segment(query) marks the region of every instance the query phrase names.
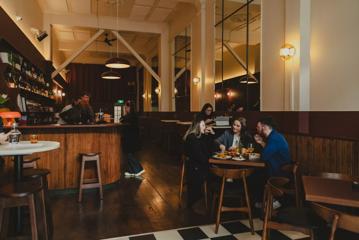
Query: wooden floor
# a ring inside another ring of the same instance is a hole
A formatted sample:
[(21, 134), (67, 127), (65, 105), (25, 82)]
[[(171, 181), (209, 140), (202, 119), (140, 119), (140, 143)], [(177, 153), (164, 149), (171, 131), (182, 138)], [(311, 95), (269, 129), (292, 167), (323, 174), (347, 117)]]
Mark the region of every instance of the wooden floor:
[(159, 144), (149, 144), (142, 149), (137, 155), (141, 161), (146, 172), (143, 174), (143, 178), (123, 178), (112, 188), (105, 190), (104, 195), (104, 199), (102, 203), (98, 200), (98, 196), (96, 192), (91, 192), (85, 193), (82, 205), (76, 202), (77, 195), (73, 194), (51, 196), (51, 202), (54, 221), (54, 239), (58, 240), (63, 239), (97, 239), (114, 237), (178, 228), (195, 225), (207, 224), (214, 221), (207, 217), (195, 214), (187, 209), (179, 208), (178, 191), (179, 177), (178, 156), (167, 154), (161, 150)]

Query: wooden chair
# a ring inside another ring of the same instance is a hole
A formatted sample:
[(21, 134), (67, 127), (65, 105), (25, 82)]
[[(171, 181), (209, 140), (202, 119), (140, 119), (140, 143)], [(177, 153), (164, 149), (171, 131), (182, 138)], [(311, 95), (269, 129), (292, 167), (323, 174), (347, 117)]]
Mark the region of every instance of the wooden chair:
[(316, 212), (316, 214), (326, 221), (326, 222), (332, 226), (331, 229), (330, 233), (329, 240), (334, 240), (335, 232), (337, 228), (339, 217), (340, 213), (337, 211), (333, 209), (331, 209), (321, 204), (316, 203), (312, 202), (311, 204), (311, 208)]
[(282, 165), (281, 170), (291, 176), (292, 181), (291, 181), (287, 184), (288, 186), (284, 189), (282, 190), (287, 194), (291, 196), (295, 199), (296, 207), (300, 207), (302, 206), (303, 198), (302, 186), (300, 168), (300, 163), (298, 162), (293, 162), (293, 163)]
[(267, 181), (265, 193), (266, 191), (266, 198), (264, 203), (265, 213), (263, 228), (262, 240), (266, 240), (269, 239), (269, 229), (283, 230), (296, 231), (309, 235), (311, 239), (314, 239), (314, 234), (313, 230), (319, 226), (323, 225), (323, 221), (310, 209), (304, 208), (282, 208), (276, 211), (273, 210), (273, 199), (276, 198), (277, 199), (283, 197), (285, 193), (285, 186), (289, 183), (290, 179), (279, 177), (272, 177)]
[[(182, 198), (184, 186), (184, 179), (185, 175), (186, 163), (188, 161), (188, 157), (187, 156), (183, 154), (181, 157), (181, 161), (180, 176), (179, 196), (179, 201), (181, 206), (182, 200)], [(204, 194), (205, 206), (207, 210), (208, 208), (208, 203), (207, 182), (205, 181), (203, 185), (204, 190)]]
[[(218, 206), (216, 218), (216, 223), (215, 232), (217, 235), (221, 216), (222, 212), (234, 211), (247, 213), (248, 215), (252, 234), (254, 234), (253, 219), (252, 220), (251, 203), (249, 197), (249, 193), (247, 185), (247, 181), (246, 178), (255, 170), (251, 169), (229, 169), (214, 167), (213, 166), (210, 170), (212, 173), (221, 178), (221, 183), (219, 191)], [(230, 179), (228, 178), (235, 179), (241, 179), (243, 183), (246, 202), (246, 205), (243, 207), (227, 207), (223, 206), (223, 202), (224, 194), (226, 179)]]
[[(43, 228), (43, 238), (48, 239), (44, 198), (42, 186), (36, 181), (30, 181), (26, 182), (14, 183), (14, 182), (3, 185), (0, 188), (0, 225), (1, 239), (7, 239), (7, 231), (8, 224), (9, 208), (26, 206), (29, 207), (30, 216), (31, 232), (31, 239), (38, 239), (39, 235), (38, 226), (42, 224)], [(41, 214), (39, 214), (41, 224), (37, 220), (37, 215), (35, 203), (35, 195), (37, 194), (41, 195), (41, 204), (40, 208)]]
[[(81, 169), (80, 176), (79, 193), (78, 202), (82, 202), (82, 197), (83, 189), (98, 188), (99, 190), (100, 196), (100, 200), (104, 199), (103, 198), (103, 192), (101, 176), (100, 161), (100, 153), (81, 153)], [(90, 163), (91, 162), (95, 162), (95, 165), (97, 176), (96, 178), (85, 179), (84, 176), (86, 163)]]

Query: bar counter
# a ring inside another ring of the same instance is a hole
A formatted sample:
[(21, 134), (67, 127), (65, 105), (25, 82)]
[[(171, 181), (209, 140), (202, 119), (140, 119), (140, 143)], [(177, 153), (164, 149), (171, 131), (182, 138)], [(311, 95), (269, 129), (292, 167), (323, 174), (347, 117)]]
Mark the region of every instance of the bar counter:
[[(51, 125), (27, 126), (20, 126), (19, 129), (22, 133), (21, 140), (29, 140), (30, 134), (38, 134), (38, 140), (56, 141), (60, 143), (60, 148), (49, 152), (34, 154), (25, 158), (41, 157), (37, 162), (38, 168), (47, 168), (52, 172), (48, 177), (49, 189), (71, 189), (78, 188), (79, 183), (80, 165), (80, 153), (101, 152), (101, 158), (100, 162), (101, 166), (101, 175), (103, 184), (109, 184), (118, 180), (120, 176), (120, 164), (122, 159), (121, 138), (121, 134), (122, 124), (105, 124), (83, 125), (60, 125), (55, 124)], [(5, 160), (6, 167), (9, 168), (13, 165), (9, 158)], [(95, 173), (89, 170), (84, 175), (89, 177)]]

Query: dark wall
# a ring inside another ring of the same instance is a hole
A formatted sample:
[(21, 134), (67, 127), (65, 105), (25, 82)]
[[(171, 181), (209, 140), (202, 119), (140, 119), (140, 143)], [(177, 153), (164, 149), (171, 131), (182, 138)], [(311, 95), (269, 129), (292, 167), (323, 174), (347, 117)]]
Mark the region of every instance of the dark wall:
[(70, 98), (78, 95), (85, 91), (91, 95), (91, 103), (96, 113), (101, 108), (106, 112), (113, 114), (113, 105), (118, 99), (131, 100), (136, 101), (136, 67), (131, 67), (127, 69), (121, 69), (117, 71), (122, 75), (121, 79), (114, 80), (102, 79), (101, 77), (101, 73), (110, 70), (103, 65), (89, 64), (70, 64), (68, 68), (70, 70), (67, 74), (67, 78), (69, 82), (69, 86), (68, 93)]

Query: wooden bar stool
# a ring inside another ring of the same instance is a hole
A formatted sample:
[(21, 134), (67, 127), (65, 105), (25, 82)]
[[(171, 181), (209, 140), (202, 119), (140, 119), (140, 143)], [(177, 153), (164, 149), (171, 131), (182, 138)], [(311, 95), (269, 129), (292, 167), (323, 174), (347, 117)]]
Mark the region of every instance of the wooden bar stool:
[[(103, 193), (101, 176), (100, 161), (100, 154), (102, 153), (80, 153), (81, 157), (81, 167), (80, 178), (79, 193), (78, 202), (82, 202), (82, 195), (83, 189), (99, 188), (100, 196), (101, 201), (103, 198)], [(96, 171), (97, 173), (97, 177), (95, 178), (91, 178), (85, 179), (84, 177), (85, 167), (86, 163), (90, 163), (91, 162), (95, 162)]]
[(46, 230), (45, 230), (49, 236), (52, 236), (53, 232), (53, 224), (52, 215), (48, 193), (48, 184), (47, 177), (50, 172), (48, 169), (36, 168), (27, 168), (23, 170), (23, 180), (25, 181), (29, 181), (38, 180), (40, 183), (43, 190), (43, 196), (45, 204), (46, 217), (45, 226), (44, 226)]
[[(30, 181), (26, 182), (21, 182), (17, 183), (13, 182), (0, 186), (0, 225), (1, 239), (7, 239), (6, 233), (8, 222), (7, 216), (9, 216), (9, 208), (16, 207), (28, 206), (30, 214), (31, 234), (32, 239), (38, 239), (39, 235), (38, 228), (38, 223), (36, 217), (35, 195), (38, 194), (43, 195), (43, 189), (38, 181)], [(41, 209), (40, 220), (46, 225), (45, 203), (42, 196), (40, 211)], [(48, 239), (46, 229), (44, 226), (44, 239)], [(3, 219), (5, 224), (3, 225)]]
[[(184, 186), (184, 178), (185, 174), (186, 162), (188, 161), (188, 157), (183, 154), (181, 157), (181, 161), (180, 176), (180, 181), (179, 196), (180, 206), (182, 202), (182, 198)], [(207, 195), (208, 197), (207, 188), (207, 183), (206, 180), (203, 184), (204, 195), (205, 205), (206, 209), (208, 209), (208, 204)]]
[[(215, 232), (217, 235), (221, 216), (222, 212), (234, 211), (247, 213), (249, 217), (249, 221), (252, 234), (254, 234), (253, 219), (252, 220), (251, 203), (249, 197), (249, 193), (246, 179), (249, 175), (253, 173), (254, 169), (229, 169), (214, 167), (213, 166), (210, 170), (213, 174), (221, 178), (221, 183), (219, 191), (218, 206), (216, 218), (216, 223)], [(241, 179), (243, 183), (245, 198), (246, 202), (246, 206), (240, 207), (227, 207), (223, 206), (224, 191), (225, 187), (226, 180), (227, 178), (236, 179)]]

